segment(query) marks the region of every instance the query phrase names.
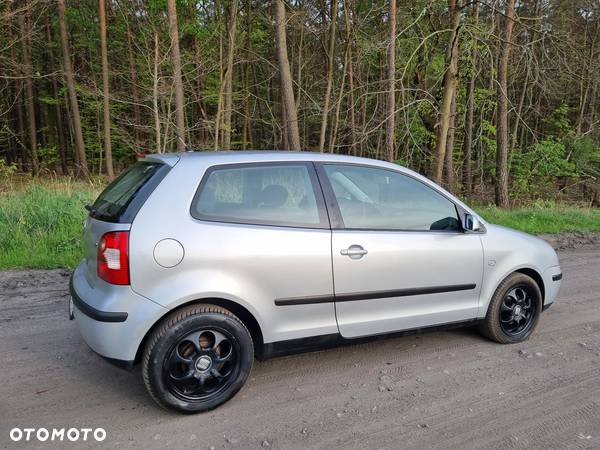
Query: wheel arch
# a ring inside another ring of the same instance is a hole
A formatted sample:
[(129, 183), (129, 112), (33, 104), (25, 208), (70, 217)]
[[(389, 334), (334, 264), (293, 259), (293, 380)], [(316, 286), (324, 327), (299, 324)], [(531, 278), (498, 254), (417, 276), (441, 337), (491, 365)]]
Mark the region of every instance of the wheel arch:
[(504, 280), (516, 272), (531, 277), (540, 290), (542, 298), (542, 307), (545, 303), (546, 295), (546, 287), (544, 283), (543, 278), (540, 272), (537, 268), (530, 265), (510, 266), (499, 274), (489, 273), (489, 277), (493, 276), (495, 282), (488, 284), (484, 282), (480, 297), (481, 301), (479, 309), (478, 318), (484, 318), (487, 314), (489, 305), (495, 293)]
[(534, 280), (538, 286), (540, 290), (542, 297), (542, 305), (546, 304), (545, 303), (545, 288), (542, 276), (534, 269), (525, 267), (527, 268), (521, 268), (512, 273), (521, 273), (528, 276)]
[(183, 303), (168, 311), (156, 320), (152, 326), (148, 329), (138, 347), (134, 363), (136, 364), (140, 362), (142, 357), (143, 351), (148, 338), (157, 326), (170, 314), (182, 308), (195, 304), (208, 304), (218, 306), (228, 310), (240, 319), (250, 333), (253, 342), (255, 357), (261, 359), (263, 354), (264, 344), (262, 331), (257, 320), (251, 312), (243, 306), (233, 301), (222, 298), (200, 298)]

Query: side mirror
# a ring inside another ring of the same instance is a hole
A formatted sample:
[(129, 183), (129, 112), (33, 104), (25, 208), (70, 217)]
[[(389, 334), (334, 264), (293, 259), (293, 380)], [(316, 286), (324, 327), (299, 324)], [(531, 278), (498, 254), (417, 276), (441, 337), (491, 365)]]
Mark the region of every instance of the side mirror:
[(481, 232), (486, 231), (482, 223), (479, 218), (471, 214), (467, 213), (464, 216), (464, 220), (463, 227), (465, 231), (472, 232)]

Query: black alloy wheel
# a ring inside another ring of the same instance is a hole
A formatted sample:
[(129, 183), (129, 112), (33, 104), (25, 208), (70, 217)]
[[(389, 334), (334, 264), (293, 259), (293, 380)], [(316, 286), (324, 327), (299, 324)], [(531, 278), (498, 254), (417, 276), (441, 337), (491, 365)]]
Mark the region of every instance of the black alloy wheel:
[(182, 412), (191, 413), (210, 410), (231, 399), (243, 386), (251, 371), (254, 355), (254, 349), (251, 335), (243, 323), (229, 311), (221, 307), (208, 304), (198, 304), (181, 308), (166, 316), (159, 324), (147, 340), (144, 350), (142, 365), (142, 375), (147, 389), (152, 397), (160, 406)]
[(532, 326), (536, 312), (536, 304), (533, 300), (526, 286), (518, 286), (513, 288), (505, 295), (501, 304), (500, 323), (502, 329), (504, 333), (510, 336), (517, 336), (527, 331), (528, 328)]
[(502, 281), (496, 290), (489, 304), (485, 320), (480, 324), (480, 331), (487, 337), (497, 342), (506, 344), (524, 341), (531, 335), (538, 323), (543, 304), (543, 297), (539, 285), (530, 277), (524, 273), (514, 272)]
[(218, 330), (213, 327), (191, 332), (183, 337), (173, 346), (164, 361), (163, 374), (165, 383), (171, 392), (186, 401), (192, 402), (201, 401), (217, 394), (227, 388), (229, 382), (234, 379), (239, 368), (237, 364), (237, 353), (232, 343), (234, 339), (225, 329)]

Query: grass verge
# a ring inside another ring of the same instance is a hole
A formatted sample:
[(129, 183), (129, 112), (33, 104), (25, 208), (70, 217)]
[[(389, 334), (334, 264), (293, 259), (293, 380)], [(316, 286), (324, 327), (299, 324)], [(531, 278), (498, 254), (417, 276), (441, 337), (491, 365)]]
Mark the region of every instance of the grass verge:
[(475, 207), (476, 211), (487, 221), (533, 234), (550, 234), (569, 231), (600, 231), (600, 209), (569, 206), (563, 205), (535, 206), (505, 210), (493, 206)]
[[(50, 182), (38, 181), (24, 183), (20, 185), (6, 185), (0, 188), (0, 270), (14, 268), (73, 268), (83, 256), (82, 237), (82, 225), (87, 213), (83, 206), (95, 198), (101, 189), (101, 185), (80, 183), (69, 180), (55, 180)], [(475, 209), (488, 221), (535, 234), (569, 231), (600, 231), (600, 209), (594, 209), (543, 203), (524, 208), (504, 210), (491, 206), (480, 206)]]
[(0, 269), (19, 268), (43, 268), (74, 267), (82, 257), (83, 251), (81, 240), (84, 220), (87, 213), (83, 206), (97, 196), (97, 190), (88, 185), (70, 182), (60, 182), (51, 184), (33, 183), (23, 190), (0, 192)]

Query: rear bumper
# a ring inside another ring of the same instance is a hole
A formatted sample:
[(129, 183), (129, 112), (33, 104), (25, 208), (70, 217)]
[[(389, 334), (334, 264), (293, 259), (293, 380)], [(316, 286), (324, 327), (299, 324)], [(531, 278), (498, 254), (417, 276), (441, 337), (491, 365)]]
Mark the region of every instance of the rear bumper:
[(129, 367), (133, 365), (139, 347), (144, 337), (153, 324), (169, 310), (136, 293), (128, 286), (114, 286), (99, 280), (94, 287), (90, 286), (85, 276), (86, 263), (82, 262), (71, 275), (70, 288), (74, 306), (74, 317), (83, 339), (92, 350), (111, 362), (121, 367)]
[(107, 312), (99, 310), (89, 305), (82, 299), (79, 296), (73, 285), (73, 276), (70, 277), (70, 294), (75, 307), (82, 313), (95, 320), (101, 322), (125, 322), (128, 316), (128, 312)]

